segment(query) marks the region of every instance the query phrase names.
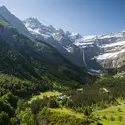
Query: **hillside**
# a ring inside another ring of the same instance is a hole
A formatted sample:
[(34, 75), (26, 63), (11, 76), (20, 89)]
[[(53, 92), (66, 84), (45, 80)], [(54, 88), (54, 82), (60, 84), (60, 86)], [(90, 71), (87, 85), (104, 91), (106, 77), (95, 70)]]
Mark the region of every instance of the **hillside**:
[[(33, 94), (37, 94), (40, 92), (56, 90), (61, 91), (65, 91), (78, 88), (82, 86), (83, 84), (88, 83), (93, 81), (97, 78), (89, 74), (84, 71), (84, 69), (81, 69), (63, 57), (55, 48), (40, 40), (34, 39), (32, 37), (28, 36), (23, 33), (19, 33), (16, 29), (1, 17), (0, 20), (0, 96), (1, 94), (0, 103), (0, 125), (15, 125), (20, 124), (20, 125), (24, 124), (28, 125), (29, 123), (35, 125), (35, 119), (31, 118), (30, 123), (27, 119), (27, 123), (22, 122), (27, 116), (27, 110), (29, 113), (31, 108), (27, 107), (24, 102), (28, 103), (27, 99), (29, 99)], [(73, 114), (71, 117), (67, 110), (66, 116), (68, 117), (74, 118), (74, 111)], [(76, 122), (80, 119), (76, 117)], [(62, 114), (59, 119), (64, 117)], [(35, 117), (32, 113), (31, 116)], [(56, 112), (51, 111), (55, 114)], [(47, 105), (47, 103), (44, 104)]]
[(2, 19), (0, 21), (0, 31), (1, 43), (0, 41), (1, 47), (1, 51), (0, 49), (1, 55), (1, 63), (2, 67), (1, 72), (6, 73), (12, 74), (21, 78), (30, 79), (30, 80), (34, 79), (39, 80), (45, 78), (43, 77), (47, 77), (52, 80), (57, 81), (61, 81), (63, 84), (63, 81), (67, 82), (71, 82), (80, 83), (84, 84), (87, 77), (87, 76), (90, 77), (90, 75), (86, 73), (81, 69), (74, 65), (66, 59), (54, 48), (42, 41), (38, 40), (36, 40), (30, 37), (18, 32), (18, 31)]

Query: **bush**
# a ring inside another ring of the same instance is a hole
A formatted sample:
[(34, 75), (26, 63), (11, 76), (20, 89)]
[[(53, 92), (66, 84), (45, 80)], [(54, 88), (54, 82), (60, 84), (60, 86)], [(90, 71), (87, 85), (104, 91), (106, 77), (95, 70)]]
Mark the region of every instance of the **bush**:
[(44, 125), (42, 124), (47, 125), (87, 125), (87, 123), (91, 123), (89, 121), (85, 121), (85, 119), (78, 118), (72, 115), (66, 114), (67, 113), (63, 113), (59, 112), (61, 113), (54, 111), (52, 111), (48, 109), (45, 109), (40, 112), (39, 113), (37, 118), (38, 122), (39, 125)]
[(8, 93), (2, 97), (2, 99), (7, 101), (12, 107), (16, 108), (17, 106), (17, 104), (18, 98), (15, 96), (10, 92)]
[(0, 125), (9, 125), (10, 121), (8, 114), (4, 112), (1, 112), (0, 115)]
[(51, 108), (58, 108), (59, 106), (57, 102), (54, 98), (50, 99), (49, 100), (48, 106)]
[(17, 125), (17, 119), (14, 117), (13, 116), (10, 120), (10, 125)]
[(32, 110), (28, 108), (24, 111), (21, 111), (18, 117), (19, 117), (20, 123), (20, 125), (35, 125), (34, 120), (34, 116), (31, 111)]
[(106, 120), (107, 120), (107, 117), (104, 115), (102, 118)]
[(14, 111), (13, 107), (12, 107), (8, 104), (9, 103), (0, 98), (0, 112), (2, 112), (2, 111), (8, 114), (10, 116), (8, 117), (13, 117), (14, 113)]
[(35, 114), (37, 114), (40, 110), (41, 112), (42, 106), (42, 100), (38, 98), (37, 99), (32, 101), (31, 105), (30, 105), (32, 113)]
[(85, 107), (84, 115), (86, 116), (90, 116), (92, 112), (92, 109), (88, 107), (86, 109)]
[(101, 123), (97, 123), (97, 125), (104, 125)]
[(110, 118), (111, 121), (115, 121), (115, 119), (112, 115)]
[(118, 108), (118, 112), (122, 112), (122, 109), (120, 108)]
[(123, 117), (121, 116), (119, 116), (118, 119), (120, 121), (122, 121)]

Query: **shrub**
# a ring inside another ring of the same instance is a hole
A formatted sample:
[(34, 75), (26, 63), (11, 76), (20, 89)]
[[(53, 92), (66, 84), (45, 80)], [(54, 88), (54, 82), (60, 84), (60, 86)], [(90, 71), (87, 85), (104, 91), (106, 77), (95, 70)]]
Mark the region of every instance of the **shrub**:
[(50, 108), (58, 108), (59, 106), (57, 102), (54, 98), (50, 99), (49, 98), (49, 103), (48, 104)]
[(38, 98), (37, 99), (32, 101), (31, 106), (31, 110), (33, 114), (37, 114), (40, 110), (41, 112), (42, 104), (42, 100)]
[(8, 125), (10, 121), (8, 114), (4, 112), (1, 112), (0, 117), (0, 125)]
[(110, 118), (111, 121), (115, 121), (115, 119), (112, 115)]
[(107, 120), (107, 118), (104, 114), (103, 119)]
[(121, 116), (119, 116), (118, 119), (120, 121), (122, 121), (123, 117)]
[(85, 108), (84, 115), (86, 116), (90, 116), (92, 112), (92, 109), (88, 107), (89, 108)]
[(104, 125), (101, 123), (97, 123), (97, 125)]
[(120, 108), (118, 108), (118, 112), (122, 112), (122, 109)]

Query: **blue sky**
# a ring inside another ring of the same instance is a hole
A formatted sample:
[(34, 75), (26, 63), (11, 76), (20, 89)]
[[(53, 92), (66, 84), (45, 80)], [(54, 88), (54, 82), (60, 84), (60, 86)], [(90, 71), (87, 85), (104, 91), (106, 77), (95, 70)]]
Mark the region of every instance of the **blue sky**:
[(39, 19), (43, 24), (47, 24), (47, 25), (51, 24), (57, 28), (61, 28), (65, 30), (68, 30), (72, 32), (78, 32), (83, 35), (96, 35), (106, 33), (116, 32), (125, 29), (125, 0), (0, 0), (0, 5), (4, 5), (14, 14), (22, 20), (23, 20), (29, 17), (35, 17)]

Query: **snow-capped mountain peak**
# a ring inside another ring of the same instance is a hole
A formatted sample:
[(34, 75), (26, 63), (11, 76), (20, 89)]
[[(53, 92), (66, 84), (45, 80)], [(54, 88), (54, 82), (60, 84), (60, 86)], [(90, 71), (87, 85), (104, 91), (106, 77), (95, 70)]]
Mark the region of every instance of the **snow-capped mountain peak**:
[[(90, 36), (86, 36), (79, 40), (75, 42), (75, 46), (76, 45), (80, 47), (84, 50), (86, 51), (87, 57), (88, 58), (90, 58), (89, 60), (91, 63), (91, 60), (96, 59), (97, 61), (103, 68), (107, 69), (116, 68), (114, 67), (119, 67), (123, 66), (123, 65), (125, 58), (124, 53), (125, 55), (125, 30), (122, 30), (124, 31), (109, 34), (97, 35), (99, 36), (94, 35)], [(88, 56), (89, 54), (89, 57)]]
[[(23, 22), (28, 30), (29, 30), (31, 34), (36, 35), (37, 38), (41, 36), (42, 37), (45, 39), (47, 39), (51, 37), (59, 42), (63, 44), (63, 41), (61, 40), (65, 40), (63, 39), (67, 40), (68, 45), (69, 43), (69, 41), (75, 42), (75, 40), (81, 38), (82, 36), (78, 33), (72, 33), (68, 31), (65, 32), (63, 29), (59, 28), (57, 29), (52, 26), (53, 25), (47, 25), (49, 26), (44, 25), (40, 22), (39, 22), (37, 18), (33, 18), (31, 17), (29, 18), (24, 21)], [(65, 43), (66, 45), (66, 40)]]
[[(24, 23), (27, 28), (30, 32), (32, 34), (37, 38), (42, 39), (44, 39), (48, 43), (55, 47), (60, 51), (65, 53), (66, 50), (69, 53), (74, 53), (75, 49), (75, 45), (76, 46), (81, 50), (84, 51), (84, 62), (86, 62), (88, 68), (91, 69), (96, 69), (97, 68), (99, 64), (103, 67), (106, 68), (114, 68), (116, 64), (114, 63), (117, 57), (118, 63), (119, 63), (122, 61), (124, 61), (123, 55), (125, 54), (125, 30), (121, 31), (122, 32), (108, 34), (96, 35), (86, 36), (82, 37), (79, 33), (72, 33), (68, 31), (64, 31), (64, 30), (60, 28), (58, 29), (55, 28), (51, 25), (48, 26), (44, 25), (41, 23), (35, 18), (30, 18), (26, 20), (25, 19)], [(122, 57), (123, 58), (118, 58), (118, 56)], [(93, 64), (95, 65), (90, 65)]]
[(56, 33), (65, 34), (63, 30), (64, 29), (58, 28), (60, 29), (56, 29)]
[(78, 33), (74, 33), (74, 32), (69, 35), (69, 36), (72, 41), (75, 41), (82, 38), (82, 36)]
[(24, 21), (25, 26), (28, 27), (35, 29), (36, 28), (40, 28), (42, 25), (38, 20), (37, 18), (33, 18), (31, 17), (27, 19)]
[(33, 18), (31, 17), (29, 18), (24, 21), (23, 22), (26, 27), (32, 35), (33, 35), (37, 38), (41, 37), (39, 38), (42, 39), (40, 38), (44, 39), (47, 39), (53, 36), (51, 35), (57, 30), (51, 25), (47, 26), (42, 24), (40, 21), (39, 22), (37, 18)]
[(80, 66), (84, 66), (84, 63), (83, 62), (81, 49), (75, 45), (74, 44), (76, 40), (77, 39), (81, 38), (81, 35), (78, 33), (72, 33), (68, 31), (64, 31), (63, 29), (59, 28), (58, 29), (51, 25), (48, 25), (48, 26), (41, 23), (35, 18), (28, 18), (27, 20), (23, 21), (24, 24), (28, 30), (34, 37), (38, 39), (43, 40), (54, 47), (68, 59), (74, 63), (75, 64)]

